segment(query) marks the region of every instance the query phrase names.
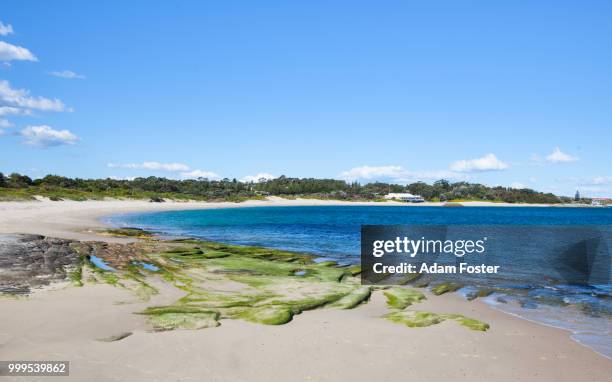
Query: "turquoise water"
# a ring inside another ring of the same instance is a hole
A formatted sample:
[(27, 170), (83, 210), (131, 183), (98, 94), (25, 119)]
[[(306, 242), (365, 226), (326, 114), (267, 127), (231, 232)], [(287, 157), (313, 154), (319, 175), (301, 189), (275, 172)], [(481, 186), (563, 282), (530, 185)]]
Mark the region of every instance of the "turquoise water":
[(565, 208), (469, 207), (461, 208), (366, 206), (327, 206), (323, 207), (253, 207), (130, 214), (108, 218), (109, 222), (116, 225), (141, 227), (175, 236), (191, 236), (236, 244), (255, 245), (306, 252), (330, 257), (345, 262), (357, 262), (360, 251), (360, 227), (365, 224), (400, 225), (407, 224), (452, 225), (456, 224), (473, 225), (612, 225), (612, 208)]
[(141, 266), (144, 269), (152, 272), (156, 272), (160, 269), (156, 266), (152, 264), (144, 262), (132, 262), (136, 265), (137, 265)]
[(108, 271), (116, 271), (115, 269), (111, 267), (107, 264), (100, 258), (96, 256), (92, 255), (90, 255), (90, 261), (97, 267), (103, 270)]
[[(322, 207), (254, 207), (130, 214), (108, 217), (107, 222), (117, 226), (137, 227), (154, 231), (163, 235), (196, 237), (201, 239), (238, 244), (263, 246), (310, 253), (346, 264), (360, 263), (360, 225), (442, 225), (451, 227), (459, 225), (485, 226), (506, 227), (511, 231), (513, 227), (534, 226), (534, 231), (543, 227), (579, 226), (583, 229), (603, 230), (605, 258), (597, 263), (599, 274), (607, 281), (581, 285), (570, 285), (562, 282), (554, 271), (556, 259), (554, 251), (538, 250), (538, 244), (529, 247), (507, 246), (502, 253), (487, 253), (489, 264), (501, 264), (504, 271), (499, 276), (478, 280), (463, 280), (468, 286), (459, 292), (467, 296), (476, 285), (496, 288), (497, 292), (485, 299), (491, 305), (508, 313), (545, 324), (570, 330), (574, 339), (612, 358), (612, 287), (609, 283), (610, 259), (606, 248), (611, 248), (612, 208), (496, 207), (466, 207), (462, 208), (367, 206), (327, 206)], [(545, 244), (550, 247), (563, 238), (551, 237)]]

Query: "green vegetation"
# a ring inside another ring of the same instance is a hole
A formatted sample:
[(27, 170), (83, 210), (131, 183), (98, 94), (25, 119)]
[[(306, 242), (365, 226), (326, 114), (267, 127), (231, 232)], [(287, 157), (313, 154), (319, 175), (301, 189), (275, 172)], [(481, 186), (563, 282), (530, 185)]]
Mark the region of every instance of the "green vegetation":
[[(154, 295), (158, 293), (158, 290), (145, 281), (145, 276), (136, 265), (132, 264), (125, 266), (121, 272), (117, 272), (100, 269), (96, 265), (92, 263), (88, 257), (84, 255), (80, 255), (80, 262), (78, 268), (70, 273), (70, 278), (75, 284), (78, 273), (79, 286), (83, 286), (85, 281), (92, 283), (103, 283), (129, 290), (143, 301), (147, 301)], [(87, 280), (83, 280), (83, 270), (85, 267), (88, 271), (89, 276)], [(80, 253), (81, 249), (77, 247), (73, 248)]]
[(219, 326), (218, 318), (219, 314), (216, 312), (209, 311), (211, 312), (193, 313), (166, 313), (154, 314), (150, 316), (151, 323), (156, 330), (190, 329), (192, 330)]
[(454, 292), (463, 287), (465, 285), (457, 283), (449, 282), (447, 283), (442, 283), (435, 286), (431, 289), (432, 293), (435, 295), (441, 295), (445, 293), (452, 292)]
[(124, 237), (148, 238), (153, 237), (153, 233), (137, 228), (119, 228), (115, 229), (108, 229), (103, 232), (113, 236)]
[(256, 308), (243, 310), (234, 317), (245, 319), (252, 322), (269, 325), (281, 325), (291, 321), (294, 314), (290, 306), (282, 305), (264, 305)]
[(571, 198), (561, 198), (549, 193), (542, 193), (529, 189), (518, 189), (503, 187), (490, 187), (479, 184), (463, 182), (450, 183), (444, 179), (430, 184), (420, 182), (404, 185), (381, 183), (371, 183), (363, 185), (334, 179), (292, 178), (282, 176), (276, 179), (245, 183), (234, 179), (211, 180), (203, 178), (196, 179), (178, 180), (154, 177), (138, 178), (131, 180), (70, 178), (54, 175), (48, 175), (39, 179), (33, 179), (16, 173), (6, 176), (0, 173), (0, 200), (31, 200), (37, 195), (45, 196), (56, 201), (67, 199), (74, 200), (101, 199), (105, 197), (143, 199), (153, 202), (162, 202), (166, 199), (183, 200), (231, 201), (240, 202), (251, 199), (262, 199), (269, 194), (290, 199), (301, 198), (308, 198), (358, 201), (363, 200), (384, 202), (383, 196), (390, 192), (408, 192), (420, 195), (429, 201), (445, 201), (472, 200), (517, 203), (549, 203), (572, 202)]
[(82, 287), (83, 286), (82, 273), (84, 260), (83, 256), (79, 256), (79, 259), (75, 268), (69, 271), (68, 276), (69, 280), (73, 283), (72, 284), (78, 287)]
[(457, 322), (461, 325), (473, 330), (484, 331), (489, 330), (489, 324), (457, 314), (442, 314), (420, 311), (396, 311), (387, 314), (383, 317), (395, 323), (403, 324), (409, 327), (425, 327), (441, 323), (446, 320), (452, 320)]
[(414, 289), (404, 288), (391, 288), (383, 292), (387, 299), (387, 305), (392, 308), (399, 309), (404, 309), (409, 306), (422, 300), (426, 299), (424, 294)]
[(149, 307), (140, 313), (148, 316), (155, 330), (194, 329), (217, 326), (221, 319), (241, 319), (257, 323), (272, 325), (285, 324), (302, 311), (323, 307), (350, 309), (368, 300), (372, 288), (361, 286), (353, 275), (355, 268), (341, 267), (332, 262), (316, 263), (310, 255), (256, 247), (247, 247), (191, 240), (163, 241), (150, 240), (133, 244), (147, 250), (138, 258), (134, 258), (129, 265), (110, 263), (116, 272), (93, 269), (97, 281), (136, 291), (146, 285), (142, 272), (136, 264), (140, 261), (153, 264), (160, 269), (149, 277), (158, 276), (185, 292), (184, 296), (170, 305)]
[(454, 320), (460, 324), (464, 326), (473, 330), (481, 331), (485, 331), (489, 329), (490, 325), (484, 322), (457, 314), (444, 314), (445, 318), (448, 319)]
[[(392, 310), (383, 317), (393, 322), (403, 324), (409, 327), (425, 327), (438, 324), (447, 320), (453, 320), (464, 326), (473, 330), (485, 331), (490, 327), (486, 323), (457, 314), (441, 314), (429, 312), (407, 310), (406, 308), (425, 299), (425, 295), (414, 289), (398, 287), (395, 287), (384, 290), (383, 292), (387, 299), (387, 305)], [(446, 284), (439, 289), (450, 290), (456, 288), (457, 284)]]
[[(330, 261), (317, 263), (313, 257), (306, 254), (266, 248), (233, 245), (187, 239), (164, 241), (144, 236), (148, 239), (126, 244), (95, 242), (72, 242), (71, 247), (80, 255), (79, 269), (71, 271), (68, 276), (75, 283), (104, 283), (130, 291), (145, 302), (160, 291), (151, 285), (162, 282), (181, 291), (181, 297), (167, 305), (150, 306), (138, 313), (146, 316), (155, 330), (196, 329), (216, 327), (225, 319), (238, 319), (265, 325), (284, 325), (304, 311), (320, 308), (352, 309), (368, 301), (373, 291), (383, 291), (391, 312), (383, 317), (413, 327), (428, 326), (450, 319), (475, 330), (486, 330), (488, 325), (460, 315), (408, 311), (407, 307), (425, 300), (425, 295), (417, 290), (404, 287), (377, 287), (360, 285), (358, 275), (361, 268), (354, 266), (346, 267)], [(93, 252), (114, 270), (105, 270), (97, 267), (89, 260)], [(129, 229), (116, 234), (138, 237), (142, 236), (143, 231)], [(155, 265), (156, 271), (145, 270), (143, 263)], [(106, 341), (120, 340), (119, 336), (101, 340)]]
[(363, 303), (367, 302), (370, 297), (372, 292), (372, 288), (367, 286), (362, 287), (357, 289), (348, 294), (336, 301), (327, 305), (330, 307), (344, 309), (352, 309)]

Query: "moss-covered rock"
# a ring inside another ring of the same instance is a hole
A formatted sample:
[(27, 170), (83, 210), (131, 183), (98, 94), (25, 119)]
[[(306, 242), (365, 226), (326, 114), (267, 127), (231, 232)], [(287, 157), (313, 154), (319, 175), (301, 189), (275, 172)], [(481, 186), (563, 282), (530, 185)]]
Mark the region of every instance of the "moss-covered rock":
[(269, 325), (281, 325), (291, 321), (294, 313), (291, 308), (285, 305), (266, 305), (244, 310), (235, 316), (237, 317), (252, 322)]
[(395, 323), (402, 324), (409, 327), (425, 327), (441, 323), (446, 320), (452, 320), (457, 322), (461, 325), (473, 330), (481, 331), (485, 331), (489, 329), (489, 324), (457, 314), (440, 314), (431, 312), (417, 311), (396, 311), (387, 314), (383, 317)]
[(213, 310), (187, 305), (174, 305), (170, 306), (162, 306), (150, 307), (144, 310), (141, 314), (148, 315), (151, 323), (156, 330), (189, 329), (198, 329), (218, 326), (219, 312)]
[(365, 302), (370, 298), (372, 292), (372, 288), (367, 286), (362, 287), (358, 288), (338, 300), (333, 302), (328, 305), (330, 307), (344, 309), (352, 309)]
[[(267, 325), (279, 325), (287, 323), (303, 311), (320, 308), (352, 309), (368, 301), (373, 291), (384, 293), (389, 307), (395, 311), (385, 316), (389, 320), (415, 327), (432, 325), (449, 319), (476, 330), (486, 330), (489, 325), (458, 315), (404, 311), (407, 307), (426, 298), (419, 290), (404, 287), (364, 286), (359, 283), (360, 266), (342, 266), (330, 261), (317, 263), (311, 255), (257, 247), (240, 246), (200, 241), (193, 239), (166, 241), (151, 239), (127, 244), (114, 244), (95, 242), (82, 242), (73, 245), (88, 270), (88, 274), (92, 281), (106, 283), (129, 290), (146, 302), (158, 291), (151, 282), (154, 277), (157, 282), (167, 282), (184, 292), (184, 296), (168, 305), (149, 307), (139, 313), (146, 315), (155, 330), (215, 328), (221, 319), (239, 319)], [(93, 253), (112, 265), (112, 272), (97, 268), (88, 259)], [(457, 289), (461, 286), (449, 283), (437, 285), (434, 289), (435, 295)], [(76, 283), (84, 277), (75, 269), (69, 276)], [(142, 268), (145, 263), (156, 267), (154, 272)], [(140, 232), (124, 232), (127, 235), (137, 236)]]
[(424, 327), (434, 325), (444, 321), (444, 320), (441, 316), (434, 313), (427, 312), (413, 311), (397, 311), (386, 314), (384, 317), (389, 320), (395, 323), (400, 323), (405, 325), (409, 327)]
[(103, 232), (111, 236), (124, 237), (147, 238), (153, 237), (153, 233), (137, 228), (131, 228), (128, 227), (124, 228), (109, 229)]
[(383, 292), (387, 299), (387, 305), (392, 308), (399, 309), (403, 309), (426, 298), (424, 294), (414, 289), (406, 288), (395, 287), (386, 290)]
[(473, 330), (481, 331), (485, 331), (489, 329), (490, 325), (484, 322), (457, 314), (446, 314), (444, 318), (454, 320), (456, 321), (463, 326), (464, 326)]
[(207, 312), (205, 313), (167, 313), (152, 315), (150, 318), (150, 322), (156, 330), (190, 329), (191, 330), (207, 328), (219, 326), (220, 324), (217, 319), (219, 314), (215, 312)]
[(455, 292), (456, 291), (464, 286), (463, 284), (451, 282), (446, 282), (448, 283), (444, 283), (438, 284), (431, 289), (431, 292), (435, 295), (441, 295), (445, 293), (451, 292)]

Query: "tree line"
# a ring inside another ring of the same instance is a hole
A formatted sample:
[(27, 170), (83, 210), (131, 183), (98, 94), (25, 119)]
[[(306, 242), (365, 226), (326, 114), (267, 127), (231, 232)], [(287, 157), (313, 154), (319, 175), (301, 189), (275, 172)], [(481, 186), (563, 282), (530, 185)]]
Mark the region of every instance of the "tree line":
[(294, 178), (283, 176), (273, 179), (262, 179), (257, 182), (244, 182), (233, 179), (210, 180), (205, 178), (178, 180), (151, 176), (136, 178), (131, 180), (115, 179), (93, 179), (71, 178), (55, 175), (48, 175), (42, 178), (35, 179), (16, 173), (6, 176), (0, 172), (0, 191), (7, 193), (19, 191), (26, 195), (42, 195), (78, 199), (107, 197), (164, 197), (207, 200), (238, 200), (272, 195), (284, 197), (312, 197), (326, 199), (357, 200), (378, 200), (383, 198), (385, 194), (406, 192), (421, 196), (428, 201), (478, 200), (514, 203), (554, 203), (569, 202), (568, 198), (559, 197), (551, 193), (544, 193), (525, 188), (519, 189), (498, 186), (492, 187), (476, 183), (462, 182), (437, 181), (432, 184), (421, 182), (403, 185), (380, 182), (364, 184), (334, 179)]

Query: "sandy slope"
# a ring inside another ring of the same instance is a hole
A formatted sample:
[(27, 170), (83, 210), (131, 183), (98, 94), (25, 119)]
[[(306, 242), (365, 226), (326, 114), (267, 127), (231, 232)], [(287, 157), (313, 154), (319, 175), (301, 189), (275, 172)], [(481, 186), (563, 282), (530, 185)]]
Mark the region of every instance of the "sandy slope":
[[(607, 381), (612, 373), (612, 361), (571, 340), (566, 332), (518, 319), (492, 309), (479, 301), (465, 302), (457, 295), (431, 296), (425, 302), (415, 305), (415, 309), (439, 312), (462, 313), (492, 324), (487, 333), (468, 330), (451, 321), (426, 328), (407, 328), (379, 318), (386, 310), (383, 297), (376, 292), (371, 302), (352, 310), (327, 309), (305, 312), (284, 326), (265, 326), (239, 321), (223, 320), (221, 327), (196, 331), (151, 332), (144, 316), (134, 314), (148, 304), (137, 301), (129, 292), (106, 285), (60, 288), (56, 290), (40, 290), (27, 299), (0, 299), (0, 360), (71, 360), (71, 381), (269, 381), (282, 380), (317, 381), (403, 381), (412, 380), (435, 381)], [(202, 208), (202, 203), (155, 203), (127, 201), (95, 202), (45, 202), (33, 203), (0, 203), (0, 232), (39, 233), (61, 237), (105, 239), (82, 230), (101, 227), (98, 217), (107, 214), (155, 209)], [(163, 304), (178, 298), (182, 292), (166, 286), (149, 304)], [(133, 332), (131, 336), (116, 342), (101, 342), (96, 339), (124, 333)], [(302, 203), (275, 199), (267, 202), (249, 202), (248, 205), (276, 205)], [(207, 207), (221, 207), (227, 204), (206, 204)]]

